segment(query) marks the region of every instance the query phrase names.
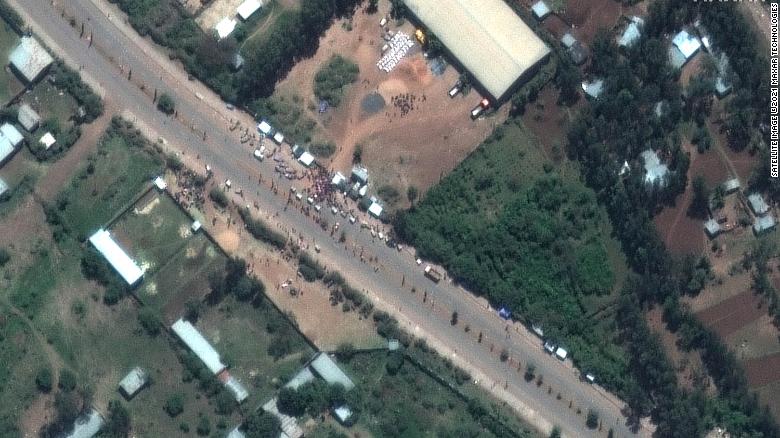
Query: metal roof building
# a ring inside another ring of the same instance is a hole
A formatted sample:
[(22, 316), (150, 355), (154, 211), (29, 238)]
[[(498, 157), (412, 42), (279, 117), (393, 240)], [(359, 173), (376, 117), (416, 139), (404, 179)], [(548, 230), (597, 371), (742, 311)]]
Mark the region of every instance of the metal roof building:
[(741, 185), (740, 186), (740, 182), (738, 178), (732, 178), (722, 183), (722, 187), (723, 189), (727, 194), (735, 191), (739, 189)]
[(710, 238), (714, 238), (719, 234), (721, 230), (720, 225), (715, 219), (710, 218), (709, 220), (704, 223), (704, 227), (707, 234)]
[(403, 0), (412, 14), (433, 32), (459, 63), (468, 70), (476, 81), (494, 100), (499, 101), (517, 84), (535, 72), (537, 66), (549, 56), (550, 50), (547, 46), (519, 16), (503, 0), (440, 0), (433, 2), (429, 0)]
[(40, 116), (29, 104), (25, 103), (19, 107), (18, 112), (17, 119), (24, 129), (30, 132), (34, 131), (38, 126), (41, 120)]
[(761, 195), (757, 193), (753, 193), (747, 197), (748, 202), (751, 209), (756, 215), (763, 215), (769, 211), (769, 207), (766, 203), (764, 199)]
[(73, 430), (69, 434), (65, 434), (62, 438), (91, 438), (97, 434), (103, 426), (104, 422), (103, 418), (96, 410), (92, 409), (89, 413), (81, 416), (76, 419)]
[(641, 27), (644, 23), (643, 19), (639, 17), (634, 16), (630, 18), (630, 22), (621, 35), (618, 39), (618, 45), (621, 47), (631, 47), (641, 36)]
[(295, 375), (285, 386), (293, 389), (297, 389), (304, 384), (313, 381), (315, 377), (309, 368), (310, 367), (305, 367)]
[(661, 186), (665, 186), (665, 178), (668, 173), (668, 169), (667, 165), (663, 164), (655, 151), (648, 149), (641, 153), (641, 156), (644, 162), (644, 167), (646, 171), (645, 180), (646, 184), (653, 184), (657, 183)]
[(603, 91), (604, 87), (604, 81), (601, 79), (597, 79), (591, 82), (586, 81), (581, 84), (583, 91), (587, 96), (591, 98), (596, 99), (600, 96)]
[(756, 235), (772, 230), (776, 225), (776, 221), (774, 217), (770, 215), (765, 215), (767, 216), (758, 217), (755, 221), (753, 225), (753, 230)]
[(684, 29), (674, 36), (669, 51), (670, 61), (675, 68), (682, 68), (688, 60), (692, 58), (697, 53), (701, 46), (701, 42), (696, 36), (689, 33)]
[(20, 43), (9, 56), (9, 62), (14, 69), (21, 74), (24, 80), (29, 83), (35, 82), (52, 63), (54, 59), (39, 42), (34, 38), (30, 36), (21, 37)]
[(246, 0), (238, 6), (237, 10), (237, 14), (242, 20), (246, 20), (258, 10), (262, 7), (262, 2), (259, 0)]
[(100, 229), (89, 238), (90, 243), (101, 253), (108, 262), (120, 275), (126, 282), (130, 286), (137, 284), (143, 276), (143, 271), (127, 254), (113, 239), (108, 231)]
[(330, 384), (334, 384), (338, 383), (343, 385), (346, 390), (350, 390), (355, 386), (351, 379), (341, 370), (333, 359), (329, 357), (326, 353), (320, 352), (315, 357), (310, 364), (311, 369), (325, 381)]
[(0, 128), (0, 163), (4, 162), (12, 156), (25, 137), (12, 125), (8, 123), (4, 123)]
[(139, 367), (135, 367), (120, 381), (119, 386), (120, 388), (127, 398), (132, 398), (137, 392), (141, 390), (148, 380), (148, 376), (146, 372)]
[(218, 374), (226, 368), (226, 365), (221, 362), (220, 355), (212, 346), (191, 323), (183, 319), (180, 319), (173, 324), (171, 328), (174, 332), (182, 341), (186, 345), (195, 353), (212, 373)]

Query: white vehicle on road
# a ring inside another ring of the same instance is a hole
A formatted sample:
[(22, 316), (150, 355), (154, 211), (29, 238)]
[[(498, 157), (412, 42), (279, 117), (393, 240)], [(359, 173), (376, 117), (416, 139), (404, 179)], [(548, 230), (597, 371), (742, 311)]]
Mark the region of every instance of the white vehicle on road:
[(255, 149), (253, 154), (255, 158), (259, 160), (259, 161), (263, 161), (264, 158), (265, 148), (266, 150), (265, 146), (260, 146), (260, 148)]

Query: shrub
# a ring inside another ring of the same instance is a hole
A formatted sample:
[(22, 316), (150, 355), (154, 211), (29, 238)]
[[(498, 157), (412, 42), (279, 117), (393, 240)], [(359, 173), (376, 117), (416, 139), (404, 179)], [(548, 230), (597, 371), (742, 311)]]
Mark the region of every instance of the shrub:
[(170, 417), (175, 417), (182, 413), (184, 409), (184, 402), (182, 394), (174, 394), (167, 399), (163, 408)]
[(158, 98), (157, 107), (160, 111), (168, 115), (174, 114), (175, 110), (175, 103), (172, 97), (166, 93), (162, 93)]
[(229, 204), (229, 200), (226, 193), (218, 187), (214, 187), (210, 190), (209, 195), (210, 199), (221, 208), (226, 208)]
[(359, 69), (356, 64), (338, 55), (334, 55), (315, 75), (314, 88), (314, 92), (318, 99), (327, 101), (330, 105), (335, 107), (339, 106), (342, 97), (346, 87), (357, 80)]
[(35, 382), (38, 390), (44, 393), (48, 393), (51, 391), (53, 383), (52, 382), (52, 374), (50, 368), (41, 368), (37, 373), (35, 378)]
[(62, 369), (59, 376), (58, 387), (63, 391), (67, 392), (71, 391), (75, 389), (77, 385), (76, 377), (74, 373), (67, 369)]
[(326, 142), (324, 143), (316, 143), (310, 146), (310, 152), (314, 155), (321, 158), (329, 158), (335, 153), (336, 149), (336, 145), (330, 142)]
[(138, 316), (138, 320), (141, 326), (149, 336), (155, 336), (160, 333), (162, 324), (161, 319), (156, 310), (149, 307), (144, 307), (139, 310)]
[(592, 409), (589, 409), (587, 414), (586, 423), (587, 427), (591, 429), (595, 429), (598, 425), (599, 421), (599, 416), (598, 412)]
[(10, 260), (11, 256), (10, 257), (10, 252), (5, 248), (0, 248), (0, 267), (2, 267), (6, 265)]
[(196, 433), (201, 436), (206, 436), (210, 434), (211, 430), (211, 426), (209, 421), (207, 417), (203, 416), (199, 419), (196, 429)]
[(286, 246), (287, 238), (283, 234), (276, 231), (267, 226), (263, 221), (254, 219), (251, 214), (248, 208), (239, 209), (239, 212), (245, 224), (248, 231), (257, 239), (270, 244), (280, 249), (284, 249)]

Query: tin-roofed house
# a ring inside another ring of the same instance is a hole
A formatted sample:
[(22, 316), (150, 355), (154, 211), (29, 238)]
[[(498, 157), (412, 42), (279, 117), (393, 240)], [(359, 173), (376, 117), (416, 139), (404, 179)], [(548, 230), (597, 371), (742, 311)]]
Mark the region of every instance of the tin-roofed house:
[(680, 69), (696, 54), (701, 47), (701, 42), (696, 36), (684, 30), (683, 30), (674, 36), (669, 51), (670, 62), (675, 68)]
[(135, 367), (120, 381), (119, 386), (120, 390), (125, 397), (128, 400), (134, 397), (148, 382), (148, 375), (144, 370), (139, 367)]
[(34, 83), (41, 77), (53, 62), (53, 58), (39, 42), (33, 36), (24, 36), (17, 47), (11, 53), (9, 57), (9, 61), (12, 68), (20, 75), (24, 83)]
[(0, 128), (0, 166), (10, 159), (17, 150), (19, 145), (23, 142), (24, 138), (20, 132), (12, 125), (8, 123), (4, 123)]
[(765, 201), (762, 195), (758, 193), (754, 193), (746, 197), (750, 208), (756, 216), (761, 216), (765, 214), (769, 211), (769, 205)]
[(40, 115), (27, 103), (23, 103), (18, 110), (17, 119), (19, 123), (26, 131), (31, 132), (35, 131), (38, 127), (41, 121)]

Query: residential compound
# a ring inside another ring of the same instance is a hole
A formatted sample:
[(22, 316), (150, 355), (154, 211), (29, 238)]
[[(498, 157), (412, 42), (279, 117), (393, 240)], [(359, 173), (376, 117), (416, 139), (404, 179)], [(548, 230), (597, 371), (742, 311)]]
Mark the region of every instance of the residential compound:
[(455, 61), (461, 64), (474, 78), (478, 86), (494, 101), (502, 101), (518, 86), (532, 77), (550, 54), (550, 49), (518, 15), (503, 0), (441, 0), (434, 2), (426, 0), (403, 0), (413, 15), (435, 34), (451, 54)]

